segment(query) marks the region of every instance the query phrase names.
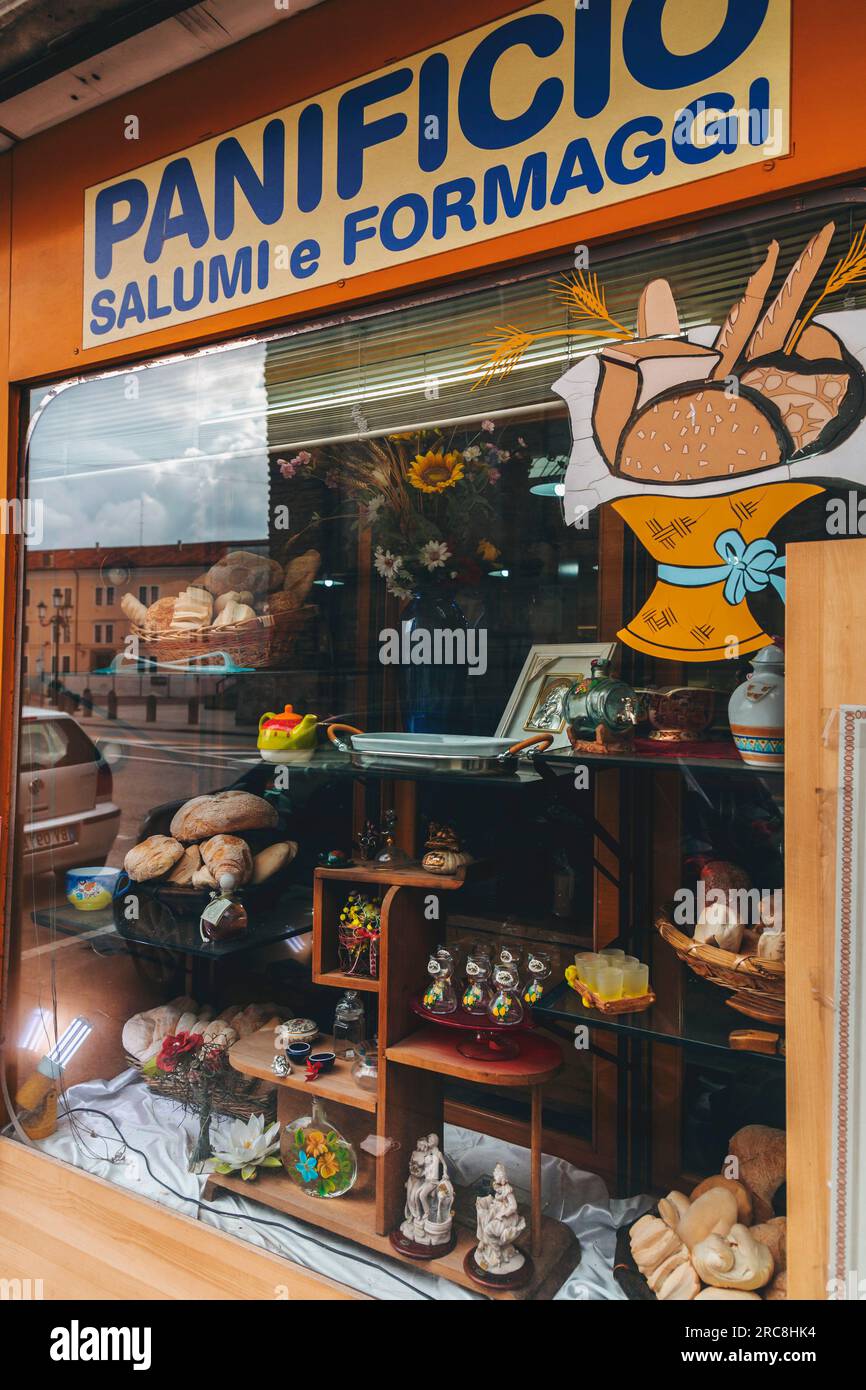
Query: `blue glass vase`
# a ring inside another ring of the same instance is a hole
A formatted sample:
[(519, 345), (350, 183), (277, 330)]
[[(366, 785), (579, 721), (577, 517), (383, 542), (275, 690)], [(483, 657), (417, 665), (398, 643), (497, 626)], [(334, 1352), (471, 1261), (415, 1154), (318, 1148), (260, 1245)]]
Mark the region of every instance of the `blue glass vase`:
[(420, 639), (413, 640), (413, 635), (423, 631), (429, 634), (430, 660), (401, 662), (399, 688), (404, 730), (415, 733), (451, 733), (460, 731), (467, 674), (466, 653), (466, 618), (450, 591), (443, 588), (416, 592), (400, 616), (401, 648), (405, 654), (418, 650)]

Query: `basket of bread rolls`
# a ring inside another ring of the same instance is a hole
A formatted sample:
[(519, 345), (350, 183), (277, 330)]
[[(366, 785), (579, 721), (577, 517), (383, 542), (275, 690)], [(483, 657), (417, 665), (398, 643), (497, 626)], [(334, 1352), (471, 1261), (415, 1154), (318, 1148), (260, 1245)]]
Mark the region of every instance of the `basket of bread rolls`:
[(705, 1178), (688, 1195), (672, 1190), (651, 1211), (618, 1232), (614, 1276), (630, 1300), (733, 1301), (783, 1300), (787, 1298), (786, 1218), (774, 1209), (786, 1176), (786, 1142), (783, 1130), (752, 1124), (740, 1129), (729, 1141), (724, 1173)]
[(244, 551), (232, 551), (191, 584), (174, 596), (164, 595), (147, 607), (129, 591), (121, 599), (122, 612), (129, 619), (141, 659), (163, 662), (198, 660), (216, 652), (226, 653), (236, 665), (259, 669), (277, 666), (292, 654), (299, 635), (317, 609), (305, 602), (319, 569), (320, 554), (312, 549), (289, 560), (285, 567), (264, 556)]
[(677, 923), (673, 909), (665, 909), (656, 916), (656, 927), (664, 941), (673, 948), (681, 961), (698, 976), (734, 993), (724, 1002), (739, 1012), (768, 1023), (785, 1024), (785, 940), (782, 890), (762, 894), (752, 887), (747, 873), (735, 864), (720, 860), (706, 862), (700, 873), (706, 887), (706, 905), (700, 910), (694, 929)]
[(298, 842), (284, 837), (275, 805), (264, 798), (241, 789), (229, 789), (192, 798), (177, 807), (158, 808), (148, 819), (161, 833), (146, 834), (125, 856), (124, 867), (129, 883), (121, 877), (115, 889), (116, 910), (122, 909), (123, 902), (132, 887), (142, 886), (145, 897), (151, 897), (175, 913), (199, 914), (213, 893), (229, 876), (240, 900), (259, 906), (279, 891), (298, 852)]
[[(192, 1093), (189, 1072), (183, 1069), (165, 1070), (146, 1065), (159, 1055), (168, 1039), (200, 1036), (207, 1047), (225, 1049), (226, 1055), (235, 1042), (272, 1022), (276, 1024), (280, 1012), (276, 1004), (228, 1005), (219, 1010), (183, 995), (168, 1003), (134, 1015), (122, 1027), (122, 1044), (129, 1064), (142, 1070), (142, 1078), (151, 1090), (190, 1109), (197, 1108), (201, 1101)], [(211, 1071), (210, 1104), (213, 1112), (243, 1119), (263, 1113), (268, 1124), (276, 1118), (276, 1085), (243, 1075), (228, 1065)]]

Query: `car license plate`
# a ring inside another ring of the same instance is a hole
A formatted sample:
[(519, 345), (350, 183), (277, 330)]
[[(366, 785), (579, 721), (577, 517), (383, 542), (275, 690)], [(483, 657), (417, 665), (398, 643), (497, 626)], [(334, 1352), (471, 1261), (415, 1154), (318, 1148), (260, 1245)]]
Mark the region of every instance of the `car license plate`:
[(54, 827), (54, 828), (29, 832), (25, 837), (25, 852), (31, 852), (75, 843), (76, 835), (71, 827)]

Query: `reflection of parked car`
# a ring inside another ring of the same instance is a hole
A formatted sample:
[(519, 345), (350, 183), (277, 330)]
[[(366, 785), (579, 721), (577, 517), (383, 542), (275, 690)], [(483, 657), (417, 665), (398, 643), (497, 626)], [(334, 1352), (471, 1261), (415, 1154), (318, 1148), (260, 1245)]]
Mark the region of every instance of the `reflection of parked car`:
[(58, 711), (25, 706), (22, 715), (19, 784), (19, 814), (23, 824), (24, 873), (28, 875), (71, 867), (104, 864), (118, 832), (121, 810), (112, 802), (113, 784), (111, 769), (87, 734), (71, 716)]

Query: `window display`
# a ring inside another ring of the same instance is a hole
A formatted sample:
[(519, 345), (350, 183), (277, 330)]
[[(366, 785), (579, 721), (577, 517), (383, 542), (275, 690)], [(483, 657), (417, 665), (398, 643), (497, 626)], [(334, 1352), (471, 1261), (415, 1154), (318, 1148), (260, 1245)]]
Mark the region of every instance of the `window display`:
[[(48, 1146), (75, 1136), (74, 1103), (104, 1111), (132, 1143), (143, 1103), (164, 1136), (164, 1160), (226, 1230), (239, 1193), (263, 1242), (276, 1222), (421, 1271), (481, 1297), (548, 1298), (581, 1273), (581, 1208), (544, 1206), (546, 1161), (601, 1175), (616, 1198), (645, 1197), (644, 1211), (623, 1221), (604, 1279), (609, 1297), (779, 1298), (785, 1290), (784, 572), (786, 542), (820, 536), (838, 477), (854, 476), (863, 372), (849, 315), (862, 313), (863, 285), (849, 275), (844, 310), (823, 310), (857, 234), (843, 206), (828, 221), (805, 208), (770, 230), (767, 216), (600, 261), (591, 276), (539, 272), (353, 318), (30, 391), (29, 495), (45, 504), (45, 534), (27, 548), (19, 761), (23, 878), (16, 897), (18, 1098), (26, 1131)], [(477, 348), (495, 322), (531, 325), (483, 368)], [(471, 1133), (490, 1138), (484, 1171), (467, 1178), (454, 1156)]]

